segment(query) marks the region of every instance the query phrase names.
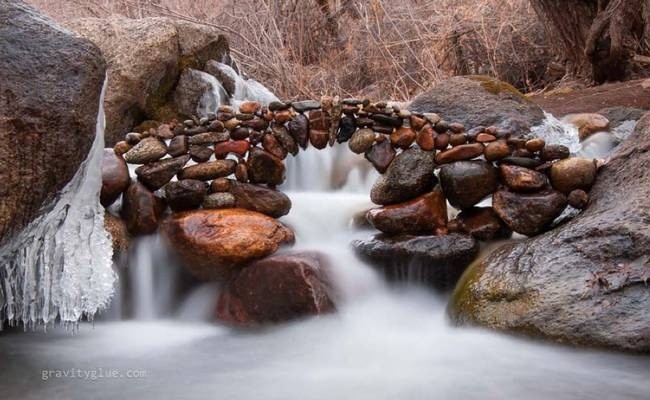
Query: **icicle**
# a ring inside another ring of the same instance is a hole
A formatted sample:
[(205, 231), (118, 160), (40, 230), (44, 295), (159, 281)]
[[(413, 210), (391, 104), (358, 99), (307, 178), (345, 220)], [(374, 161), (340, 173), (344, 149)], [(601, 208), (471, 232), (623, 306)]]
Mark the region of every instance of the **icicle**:
[(73, 178), (58, 195), (56, 200), (42, 211), (42, 215), (33, 221), (9, 243), (0, 250), (0, 330), (4, 320), (11, 326), (18, 324), (30, 327), (52, 323), (59, 319), (62, 324), (74, 327), (83, 316), (91, 320), (97, 312), (107, 306), (112, 294), (116, 277), (112, 267), (112, 246), (110, 238), (104, 228), (104, 210), (99, 201), (99, 193), (101, 186), (101, 165), (104, 143), (104, 133), (105, 121), (103, 103), (106, 79), (100, 99), (95, 138), (89, 154)]

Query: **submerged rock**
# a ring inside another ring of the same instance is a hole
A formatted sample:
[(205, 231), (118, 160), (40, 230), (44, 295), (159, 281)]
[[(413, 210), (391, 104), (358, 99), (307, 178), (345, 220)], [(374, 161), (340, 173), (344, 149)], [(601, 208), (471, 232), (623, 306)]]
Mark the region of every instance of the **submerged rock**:
[(639, 122), (632, 136), (626, 140), (603, 168), (592, 190), (589, 207), (571, 221), (545, 234), (525, 241), (504, 246), (470, 269), (459, 284), (450, 304), (450, 314), (459, 323), (475, 323), (497, 329), (519, 332), (528, 335), (539, 336), (565, 343), (604, 347), (637, 352), (650, 352), (650, 290), (647, 285), (650, 274), (650, 174), (646, 173), (650, 161), (650, 113)]
[(330, 283), (328, 275), (329, 262), (323, 254), (314, 252), (287, 252), (273, 255), (258, 261), (242, 269), (229, 283), (220, 296), (217, 307), (217, 319), (237, 324), (245, 324), (281, 322), (312, 315), (317, 315), (335, 311), (334, 298), (334, 291)]
[(399, 154), (390, 165), (384, 174), (379, 177), (373, 186), (370, 194), (371, 200), (374, 204), (387, 205), (403, 202), (414, 198), (432, 189), (437, 180), (433, 172), (435, 165), (433, 153), (424, 151), (416, 148), (411, 148)]
[(465, 269), (477, 255), (479, 250), (479, 243), (470, 236), (456, 233), (447, 235), (435, 236), (420, 236), (402, 235), (389, 237), (383, 234), (377, 235), (370, 239), (353, 241), (352, 246), (358, 256), (383, 272), (388, 279), (395, 281), (414, 281), (431, 285), (439, 289), (445, 289), (453, 287)]
[(594, 133), (608, 130), (610, 126), (610, 122), (605, 116), (595, 113), (580, 113), (578, 114), (569, 114), (562, 118), (562, 121), (573, 125), (578, 129), (580, 141), (585, 139)]
[(161, 230), (170, 247), (179, 257), (183, 264), (192, 274), (201, 279), (222, 281), (230, 279), (234, 273), (249, 263), (267, 256), (277, 251), (282, 244), (294, 243), (294, 233), (272, 218), (257, 212), (240, 209), (227, 208), (229, 209), (209, 209), (189, 211), (176, 214), (166, 219)]

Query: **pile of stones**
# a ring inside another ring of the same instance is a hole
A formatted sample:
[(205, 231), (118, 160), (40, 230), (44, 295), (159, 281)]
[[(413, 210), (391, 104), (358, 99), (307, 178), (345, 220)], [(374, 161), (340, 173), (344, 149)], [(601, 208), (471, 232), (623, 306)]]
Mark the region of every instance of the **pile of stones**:
[[(138, 206), (132, 200), (147, 193), (151, 204), (161, 203), (150, 212), (159, 215), (165, 208), (162, 198), (153, 193), (162, 187), (166, 204), (174, 211), (202, 208), (246, 208), (277, 218), (289, 212), (290, 200), (275, 188), (285, 180), (284, 158), (310, 146), (319, 149), (346, 141), (352, 152), (362, 154), (382, 175), (371, 192), (372, 201), (383, 207), (368, 212), (369, 223), (386, 234), (413, 233), (445, 234), (451, 231), (467, 232), (484, 241), (506, 236), (510, 230), (530, 236), (543, 232), (568, 204), (581, 210), (588, 202), (588, 191), (595, 178), (596, 166), (592, 160), (571, 157), (568, 148), (562, 145), (547, 144), (540, 138), (519, 135), (499, 128), (478, 126), (468, 129), (460, 123), (449, 123), (433, 113), (416, 113), (382, 102), (324, 97), (319, 101), (272, 102), (266, 107), (255, 101), (242, 102), (237, 109), (230, 106), (220, 106), (215, 114), (204, 118), (164, 124), (140, 133), (132, 132), (114, 146), (114, 154), (130, 164), (139, 164), (135, 171), (139, 182), (113, 188), (104, 205), (124, 191), (123, 215), (132, 231), (143, 233), (154, 231), (156, 216), (143, 220), (136, 215)], [(461, 211), (456, 219), (447, 221), (447, 202)], [(493, 195), (493, 207), (476, 208), (477, 203)]]

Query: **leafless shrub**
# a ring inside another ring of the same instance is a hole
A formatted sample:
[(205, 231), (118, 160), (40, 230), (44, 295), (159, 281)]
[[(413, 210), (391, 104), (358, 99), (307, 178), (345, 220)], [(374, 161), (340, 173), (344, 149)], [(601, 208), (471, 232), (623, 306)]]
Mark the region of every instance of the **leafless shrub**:
[(149, 16), (170, 16), (212, 25), (221, 29), (229, 36), (235, 56), (248, 74), (266, 85), (283, 98), (310, 97), (325, 94), (406, 100), (447, 76), (462, 74), (489, 74), (508, 81), (523, 90), (533, 90), (545, 85), (544, 75), (550, 56), (543, 30), (527, 0), (406, 0), (400, 1), (378, 0), (153, 0), (75, 0), (55, 5), (47, 0), (32, 0), (33, 4), (55, 18), (64, 19), (85, 16), (104, 17), (117, 14), (133, 18)]

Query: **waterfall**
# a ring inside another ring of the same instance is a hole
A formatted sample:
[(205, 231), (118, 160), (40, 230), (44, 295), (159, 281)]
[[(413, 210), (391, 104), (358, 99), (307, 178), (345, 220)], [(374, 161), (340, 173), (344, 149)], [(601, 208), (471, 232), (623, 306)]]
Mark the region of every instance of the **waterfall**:
[(103, 105), (106, 83), (106, 79), (100, 96), (95, 138), (88, 156), (72, 179), (60, 192), (54, 202), (43, 211), (42, 215), (33, 221), (0, 251), (0, 317), (11, 325), (20, 324), (31, 327), (53, 323), (58, 317), (61, 322), (75, 324), (83, 317), (91, 320), (98, 311), (106, 307), (112, 295), (116, 277), (112, 267), (112, 245), (104, 226), (104, 209), (99, 202), (99, 193), (101, 186), (101, 163), (103, 154), (105, 121)]

